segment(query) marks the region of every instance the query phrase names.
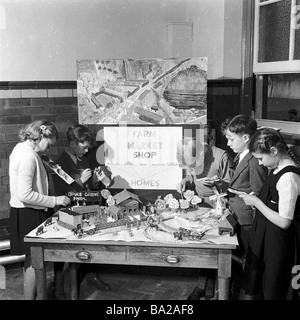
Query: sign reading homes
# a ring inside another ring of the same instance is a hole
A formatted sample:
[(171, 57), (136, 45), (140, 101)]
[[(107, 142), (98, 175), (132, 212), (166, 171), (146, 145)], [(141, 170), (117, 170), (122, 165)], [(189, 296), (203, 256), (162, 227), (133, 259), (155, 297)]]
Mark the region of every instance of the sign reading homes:
[(182, 178), (182, 170), (179, 166), (176, 157), (177, 145), (181, 140), (183, 136), (183, 127), (169, 126), (165, 127), (159, 126), (154, 127), (146, 126), (133, 126), (129, 127), (125, 126), (116, 127), (112, 126), (106, 126), (103, 131), (103, 138), (106, 150), (99, 151), (100, 154), (106, 153), (105, 165), (110, 167), (114, 177), (113, 182), (110, 188), (121, 189), (149, 189), (174, 190), (177, 184)]
[(81, 201), (82, 202), (93, 202), (100, 201), (101, 199), (101, 195), (100, 191), (87, 191), (75, 192), (71, 191), (67, 193), (67, 195), (71, 200), (73, 202)]

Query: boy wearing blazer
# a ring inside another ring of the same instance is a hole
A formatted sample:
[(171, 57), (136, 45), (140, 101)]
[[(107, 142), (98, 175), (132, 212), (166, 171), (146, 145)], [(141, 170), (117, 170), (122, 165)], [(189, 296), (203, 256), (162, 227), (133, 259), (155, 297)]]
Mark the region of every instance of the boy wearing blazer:
[[(253, 194), (258, 195), (267, 176), (267, 169), (259, 164), (258, 161), (249, 151), (248, 145), (251, 138), (257, 130), (257, 124), (256, 120), (247, 115), (238, 115), (231, 119), (227, 119), (222, 125), (222, 130), (228, 141), (227, 144), (237, 155), (235, 158), (235, 164), (233, 168), (232, 176), (229, 185), (229, 189), (231, 189)], [(238, 223), (237, 235), (239, 243), (239, 249), (237, 253), (239, 257), (244, 258), (249, 244), (251, 228), (254, 216), (254, 211), (251, 206), (246, 205), (239, 195), (228, 190), (228, 204)]]

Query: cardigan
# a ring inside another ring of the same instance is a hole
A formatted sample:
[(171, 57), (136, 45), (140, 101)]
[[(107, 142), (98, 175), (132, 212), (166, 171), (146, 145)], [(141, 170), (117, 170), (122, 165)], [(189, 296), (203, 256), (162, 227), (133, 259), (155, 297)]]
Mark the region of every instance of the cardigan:
[(16, 208), (21, 208), (28, 207), (36, 209), (41, 209), (54, 208), (56, 201), (56, 197), (48, 195), (49, 191), (49, 184), (46, 170), (39, 155), (25, 141), (17, 144), (10, 155), (9, 160), (10, 197), (10, 206)]

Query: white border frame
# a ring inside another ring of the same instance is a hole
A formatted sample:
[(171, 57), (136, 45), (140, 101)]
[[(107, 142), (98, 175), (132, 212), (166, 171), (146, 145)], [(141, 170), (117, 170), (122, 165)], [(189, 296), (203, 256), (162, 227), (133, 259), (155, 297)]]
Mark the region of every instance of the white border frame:
[(254, 30), (254, 48), (253, 71), (254, 74), (268, 74), (289, 73), (300, 72), (300, 60), (293, 60), (294, 50), (295, 28), (296, 20), (293, 16), (298, 12), (294, 12), (293, 8), (296, 8), (296, 0), (292, 0), (291, 3), (292, 10), (291, 11), (291, 17), (290, 40), (289, 57), (289, 61), (264, 62), (258, 62), (259, 34), (259, 15), (260, 7), (266, 5), (267, 5), (285, 0), (272, 0), (261, 2), (259, 0), (255, 0)]

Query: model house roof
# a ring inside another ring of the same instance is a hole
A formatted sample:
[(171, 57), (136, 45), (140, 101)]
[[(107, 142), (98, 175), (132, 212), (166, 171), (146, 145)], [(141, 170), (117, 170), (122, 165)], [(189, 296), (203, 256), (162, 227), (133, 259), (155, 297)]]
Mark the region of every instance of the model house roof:
[(82, 214), (80, 213), (66, 208), (62, 208), (57, 212), (60, 212), (68, 214), (72, 216), (79, 216)]
[(136, 194), (130, 192), (125, 189), (119, 193), (113, 196), (113, 197), (115, 200), (115, 204), (118, 205), (125, 201), (125, 200), (132, 199), (133, 199), (141, 203), (140, 199), (139, 198)]

